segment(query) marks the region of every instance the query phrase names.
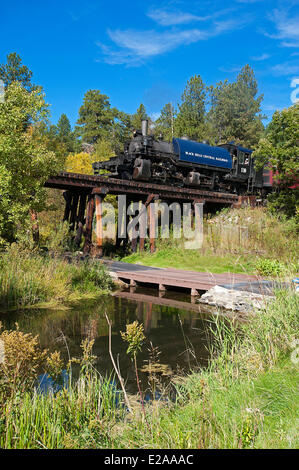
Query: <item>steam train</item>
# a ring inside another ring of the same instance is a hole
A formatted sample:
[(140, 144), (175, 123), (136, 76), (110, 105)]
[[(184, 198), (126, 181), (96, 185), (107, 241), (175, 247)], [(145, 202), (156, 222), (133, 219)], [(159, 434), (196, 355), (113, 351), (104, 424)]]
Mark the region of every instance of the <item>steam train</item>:
[(162, 141), (148, 134), (148, 120), (143, 120), (142, 129), (134, 131), (132, 140), (125, 145), (124, 152), (106, 161), (93, 163), (94, 174), (108, 172), (109, 176), (115, 178), (171, 185), (179, 187), (187, 187), (214, 191), (234, 193), (239, 195), (254, 194), (265, 196), (272, 188), (272, 179), (271, 170), (264, 168), (258, 172), (255, 168), (252, 150), (231, 143), (212, 146), (204, 142), (199, 143), (185, 138), (173, 138), (171, 142)]

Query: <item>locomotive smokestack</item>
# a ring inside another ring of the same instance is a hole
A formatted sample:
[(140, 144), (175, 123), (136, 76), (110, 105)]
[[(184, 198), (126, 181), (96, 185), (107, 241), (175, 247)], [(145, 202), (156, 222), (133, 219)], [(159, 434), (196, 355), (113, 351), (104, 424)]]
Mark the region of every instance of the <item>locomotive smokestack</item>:
[(142, 134), (145, 138), (148, 134), (148, 120), (144, 119), (146, 120), (142, 120), (141, 126)]

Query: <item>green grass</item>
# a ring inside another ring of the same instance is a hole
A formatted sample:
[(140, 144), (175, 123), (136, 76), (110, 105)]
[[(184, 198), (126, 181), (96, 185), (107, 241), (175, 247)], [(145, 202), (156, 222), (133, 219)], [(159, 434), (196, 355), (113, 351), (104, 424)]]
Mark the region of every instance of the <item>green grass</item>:
[(113, 282), (104, 267), (98, 262), (75, 262), (71, 264), (59, 258), (53, 258), (28, 251), (20, 250), (16, 245), (0, 255), (0, 306), (4, 309), (11, 309), (31, 307), (63, 307), (88, 299), (96, 298), (104, 292), (107, 292), (113, 288)]
[(148, 416), (152, 432), (148, 431), (141, 421), (132, 423), (121, 428), (121, 435), (114, 437), (114, 447), (119, 448), (170, 448), (174, 449), (199, 448), (297, 448), (299, 443), (298, 432), (298, 413), (299, 409), (296, 370), (295, 366), (278, 365), (276, 368), (263, 374), (255, 380), (245, 379), (224, 384), (208, 374), (195, 374), (188, 378), (181, 390), (181, 395), (173, 406), (155, 409)]
[(64, 448), (75, 447), (87, 447), (92, 448), (109, 447), (110, 441), (109, 435), (110, 423), (114, 423), (124, 412), (116, 406), (117, 395), (109, 380), (95, 376), (91, 377), (82, 377), (74, 384), (54, 395), (50, 392), (43, 394), (38, 391), (27, 392), (20, 398), (16, 397), (2, 405), (0, 425), (0, 447), (8, 449)]
[(130, 254), (122, 258), (122, 261), (164, 268), (168, 267), (188, 270), (218, 273), (226, 272), (269, 275), (282, 275), (286, 269), (295, 273), (299, 269), (298, 258), (298, 236), (294, 224), (271, 214), (263, 208), (245, 208), (243, 209), (225, 209), (212, 218), (204, 220), (204, 233), (202, 247), (197, 250), (185, 249), (185, 239), (165, 239), (157, 238), (156, 243), (156, 251), (152, 254), (148, 252)]
[(148, 253), (135, 253), (123, 258), (122, 261), (130, 263), (139, 263), (146, 266), (149, 266), (165, 268), (172, 268), (197, 271), (203, 272), (222, 273), (230, 272), (235, 273), (246, 273), (251, 274), (255, 272), (255, 262), (251, 259), (247, 259), (243, 256), (233, 256), (229, 254), (223, 255), (215, 255), (211, 253), (202, 254), (196, 250), (181, 250), (180, 248), (172, 247), (168, 248), (158, 248), (156, 252), (152, 254)]

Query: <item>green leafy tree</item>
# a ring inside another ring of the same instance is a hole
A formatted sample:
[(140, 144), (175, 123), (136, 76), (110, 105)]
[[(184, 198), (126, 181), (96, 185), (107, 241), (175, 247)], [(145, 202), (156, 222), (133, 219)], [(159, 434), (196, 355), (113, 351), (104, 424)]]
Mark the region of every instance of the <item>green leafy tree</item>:
[(31, 83), (32, 75), (32, 71), (30, 71), (28, 67), (22, 64), (22, 60), (18, 54), (14, 52), (7, 55), (7, 63), (0, 65), (0, 78), (4, 83), (6, 89), (10, 84), (14, 82), (18, 82), (28, 91), (30, 91), (36, 87)]
[(172, 104), (173, 103), (167, 103), (162, 109), (159, 118), (155, 122), (155, 135), (157, 136), (162, 135), (163, 139), (170, 141), (174, 136), (174, 125), (176, 117), (176, 111)]
[(91, 144), (95, 144), (100, 138), (106, 137), (111, 133), (116, 112), (116, 109), (111, 108), (108, 96), (101, 94), (99, 90), (90, 90), (85, 93), (83, 104), (79, 110), (79, 118), (77, 122), (76, 134), (81, 137), (81, 141)]
[(110, 139), (104, 138), (100, 139), (99, 139), (95, 147), (95, 151), (93, 155), (93, 160), (96, 161), (104, 161), (115, 155), (115, 153)]
[(264, 130), (262, 122), (263, 118), (260, 107), (263, 97), (262, 95), (258, 96), (258, 85), (253, 71), (249, 65), (245, 65), (240, 71), (235, 82), (229, 83), (226, 79), (224, 82), (220, 82), (215, 86), (210, 87), (210, 101), (211, 107), (208, 116), (208, 123), (209, 133), (215, 141), (223, 143), (231, 141), (235, 141), (235, 143), (250, 147), (255, 147)]
[(299, 220), (299, 189), (295, 187), (299, 180), (299, 102), (292, 106), (281, 111), (276, 111), (273, 116), (271, 121), (266, 130), (265, 137), (261, 138), (254, 154), (258, 168), (268, 163), (276, 175), (275, 177), (278, 191), (271, 194), (269, 198), (272, 206), (272, 209), (282, 211), (289, 216), (297, 215)]
[[(45, 207), (46, 195), (44, 183), (51, 174), (55, 174), (61, 167), (61, 162), (54, 152), (49, 150), (43, 142), (35, 136), (34, 128), (45, 121), (48, 113), (43, 94), (39, 89), (29, 92), (18, 83), (14, 81), (6, 90), (4, 103), (0, 103), (0, 166), (1, 170), (0, 187), (0, 240), (10, 242), (16, 239), (18, 230), (25, 226), (30, 211), (40, 211)], [(31, 125), (23, 127), (26, 120)]]
[(179, 109), (175, 123), (175, 135), (180, 137), (185, 135), (194, 140), (201, 140), (205, 135), (205, 108), (206, 88), (200, 76), (201, 75), (195, 75), (189, 79), (181, 98), (181, 104), (179, 104)]
[(36, 123), (32, 130), (34, 135), (35, 141), (46, 147), (49, 151), (53, 151), (61, 161), (65, 160), (69, 152), (67, 144), (63, 142), (61, 138), (59, 138), (57, 126), (53, 125), (46, 118), (44, 121)]

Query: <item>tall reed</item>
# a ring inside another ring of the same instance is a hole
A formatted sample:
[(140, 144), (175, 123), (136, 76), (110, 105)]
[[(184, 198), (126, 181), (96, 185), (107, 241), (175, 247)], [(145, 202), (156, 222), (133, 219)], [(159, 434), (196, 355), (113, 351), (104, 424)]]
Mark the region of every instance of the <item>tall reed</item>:
[(102, 292), (111, 290), (113, 287), (113, 283), (109, 275), (101, 263), (97, 261), (83, 262), (75, 262), (71, 264), (66, 261), (59, 258), (51, 258), (48, 256), (19, 249), (16, 245), (12, 247), (0, 255), (0, 306), (4, 308), (21, 308), (29, 306), (37, 306), (41, 304), (50, 302), (54, 305), (63, 305), (77, 301), (81, 299), (98, 295)]

